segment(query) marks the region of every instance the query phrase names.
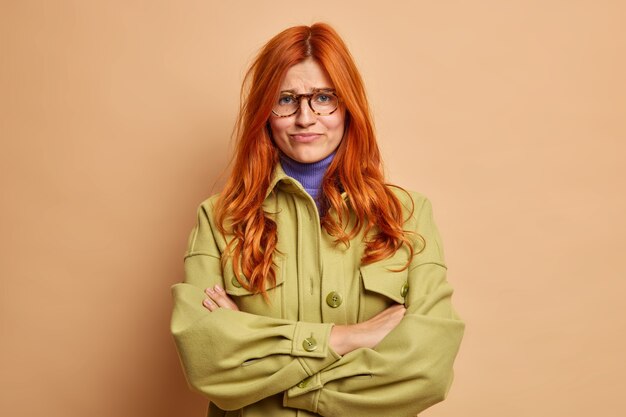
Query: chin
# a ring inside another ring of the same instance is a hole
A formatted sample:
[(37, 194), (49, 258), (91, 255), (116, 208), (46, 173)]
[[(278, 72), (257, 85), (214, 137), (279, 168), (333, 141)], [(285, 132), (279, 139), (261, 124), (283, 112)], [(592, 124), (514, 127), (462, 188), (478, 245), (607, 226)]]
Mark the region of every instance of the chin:
[(307, 153), (305, 154), (296, 154), (290, 157), (296, 161), (300, 162), (301, 163), (312, 163), (317, 162), (323, 159), (329, 155), (331, 153), (327, 154), (315, 154)]

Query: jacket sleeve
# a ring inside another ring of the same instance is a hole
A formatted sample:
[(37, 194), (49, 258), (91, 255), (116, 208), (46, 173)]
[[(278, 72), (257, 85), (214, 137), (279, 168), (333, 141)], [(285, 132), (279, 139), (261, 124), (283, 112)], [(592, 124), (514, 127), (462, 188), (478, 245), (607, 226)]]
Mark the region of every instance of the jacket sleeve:
[(339, 360), (285, 392), (283, 401), (285, 406), (307, 410), (329, 417), (355, 415), (363, 417), (385, 416), (413, 416), (445, 398), (453, 379), (453, 363), (458, 351), (464, 330), (464, 324), (451, 305), (452, 289), (446, 279), (446, 269), (439, 234), (433, 220), (430, 202), (422, 196), (416, 205), (413, 225), (426, 242), (424, 250), (414, 257), (409, 267), (408, 278), (409, 289), (405, 299), (407, 312), (397, 327), (373, 349), (361, 348), (347, 354)]
[[(198, 221), (191, 234), (185, 258), (185, 281), (172, 286), (173, 308), (171, 319), (171, 330), (188, 384), (223, 410), (238, 409), (285, 390), (341, 358), (329, 348), (328, 343), (332, 324), (300, 322), (255, 315), (243, 312), (221, 309), (211, 312), (201, 305), (205, 297), (204, 289), (217, 284), (224, 286), (219, 250), (214, 237), (214, 230), (211, 226), (210, 204), (202, 204), (198, 210)], [(313, 335), (317, 342), (317, 348), (311, 352), (304, 349), (303, 341)]]

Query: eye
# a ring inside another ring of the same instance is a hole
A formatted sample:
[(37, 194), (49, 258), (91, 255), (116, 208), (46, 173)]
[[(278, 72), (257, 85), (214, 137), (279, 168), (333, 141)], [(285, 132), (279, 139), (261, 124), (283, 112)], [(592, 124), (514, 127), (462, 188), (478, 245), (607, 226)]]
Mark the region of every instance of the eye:
[(280, 96), (278, 102), (279, 105), (289, 105), (294, 103), (295, 102), (295, 98), (291, 95), (282, 95), (284, 96)]
[(329, 102), (333, 100), (333, 98), (331, 95), (323, 93), (319, 93), (321, 94), (318, 94), (314, 97), (315, 101), (321, 103), (325, 103)]

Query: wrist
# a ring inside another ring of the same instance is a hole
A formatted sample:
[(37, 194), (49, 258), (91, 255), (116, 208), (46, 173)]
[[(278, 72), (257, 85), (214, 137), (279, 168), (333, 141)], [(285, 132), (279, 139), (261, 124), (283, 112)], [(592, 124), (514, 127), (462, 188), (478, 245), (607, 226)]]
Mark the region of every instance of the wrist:
[(330, 346), (336, 353), (340, 355), (345, 355), (356, 348), (352, 345), (353, 340), (352, 340), (350, 328), (353, 326), (345, 325), (334, 325), (331, 331), (329, 342)]

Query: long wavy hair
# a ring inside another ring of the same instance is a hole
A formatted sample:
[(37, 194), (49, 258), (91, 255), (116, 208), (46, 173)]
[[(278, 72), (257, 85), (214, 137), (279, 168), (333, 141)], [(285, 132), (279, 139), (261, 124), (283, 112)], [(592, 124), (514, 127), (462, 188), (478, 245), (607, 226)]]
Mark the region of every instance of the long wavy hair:
[[(352, 57), (343, 41), (331, 26), (317, 22), (311, 26), (299, 26), (288, 28), (271, 39), (261, 50), (246, 74), (242, 88), (240, 109), (235, 131), (236, 145), (232, 171), (216, 204), (216, 218), (219, 231), (230, 239), (222, 259), (223, 265), (232, 260), (236, 279), (248, 290), (266, 295), (266, 287), (275, 285), (276, 278), (273, 260), (278, 238), (276, 222), (262, 208), (274, 169), (279, 160), (279, 152), (271, 137), (268, 121), (283, 78), (290, 67), (310, 57), (316, 60), (327, 72), (345, 109), (344, 134), (336, 154), (325, 175), (322, 184), (322, 205), (325, 209), (320, 225), (339, 243), (347, 245), (364, 229), (365, 248), (361, 263), (368, 264), (390, 257), (403, 245), (407, 246), (411, 254), (404, 270), (414, 253), (407, 231), (403, 230), (402, 204), (390, 189), (385, 185), (380, 156), (363, 82)], [(340, 194), (344, 191), (348, 194), (347, 203)], [(347, 231), (349, 222), (353, 226)], [(242, 271), (248, 282), (241, 276)]]

